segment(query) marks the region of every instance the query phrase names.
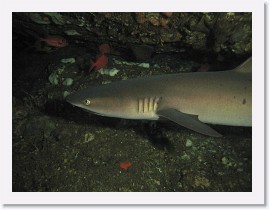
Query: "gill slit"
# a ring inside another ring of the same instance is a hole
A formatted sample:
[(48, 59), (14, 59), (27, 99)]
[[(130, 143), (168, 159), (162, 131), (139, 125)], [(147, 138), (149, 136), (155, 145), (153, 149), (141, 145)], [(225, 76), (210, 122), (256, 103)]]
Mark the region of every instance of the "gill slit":
[(144, 113), (155, 112), (157, 110), (159, 101), (160, 101), (161, 97), (154, 96), (156, 97), (149, 97), (139, 98), (138, 101), (138, 112), (140, 113)]

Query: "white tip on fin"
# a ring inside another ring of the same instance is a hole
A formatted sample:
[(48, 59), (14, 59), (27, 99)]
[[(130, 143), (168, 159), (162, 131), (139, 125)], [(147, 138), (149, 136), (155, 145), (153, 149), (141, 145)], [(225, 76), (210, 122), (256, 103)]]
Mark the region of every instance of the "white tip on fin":
[(252, 57), (249, 58), (243, 63), (234, 69), (232, 70), (239, 72), (252, 72)]

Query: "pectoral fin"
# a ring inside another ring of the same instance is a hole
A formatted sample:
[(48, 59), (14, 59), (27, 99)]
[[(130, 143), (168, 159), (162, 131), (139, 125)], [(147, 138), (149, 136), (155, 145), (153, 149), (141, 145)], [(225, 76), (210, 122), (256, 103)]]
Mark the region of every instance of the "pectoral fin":
[(175, 109), (169, 108), (165, 109), (159, 110), (157, 112), (157, 115), (161, 116), (170, 120), (182, 126), (195, 131), (199, 133), (215, 137), (221, 137), (222, 135), (217, 132), (213, 129), (199, 120), (197, 115), (192, 115), (183, 113)]

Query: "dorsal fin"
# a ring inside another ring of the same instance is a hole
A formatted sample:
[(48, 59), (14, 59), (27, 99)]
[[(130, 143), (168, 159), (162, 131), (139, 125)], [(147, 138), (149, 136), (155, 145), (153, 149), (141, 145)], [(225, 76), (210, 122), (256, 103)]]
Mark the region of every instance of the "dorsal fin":
[(252, 57), (249, 58), (243, 63), (234, 69), (233, 70), (233, 71), (242, 72), (252, 72)]

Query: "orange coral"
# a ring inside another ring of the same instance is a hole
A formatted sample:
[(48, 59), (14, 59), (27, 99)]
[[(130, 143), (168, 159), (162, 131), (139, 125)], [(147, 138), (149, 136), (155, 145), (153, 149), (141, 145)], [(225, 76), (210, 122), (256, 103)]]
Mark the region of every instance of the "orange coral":
[(120, 163), (120, 168), (123, 169), (127, 170), (128, 168), (132, 166), (132, 163), (128, 161)]

